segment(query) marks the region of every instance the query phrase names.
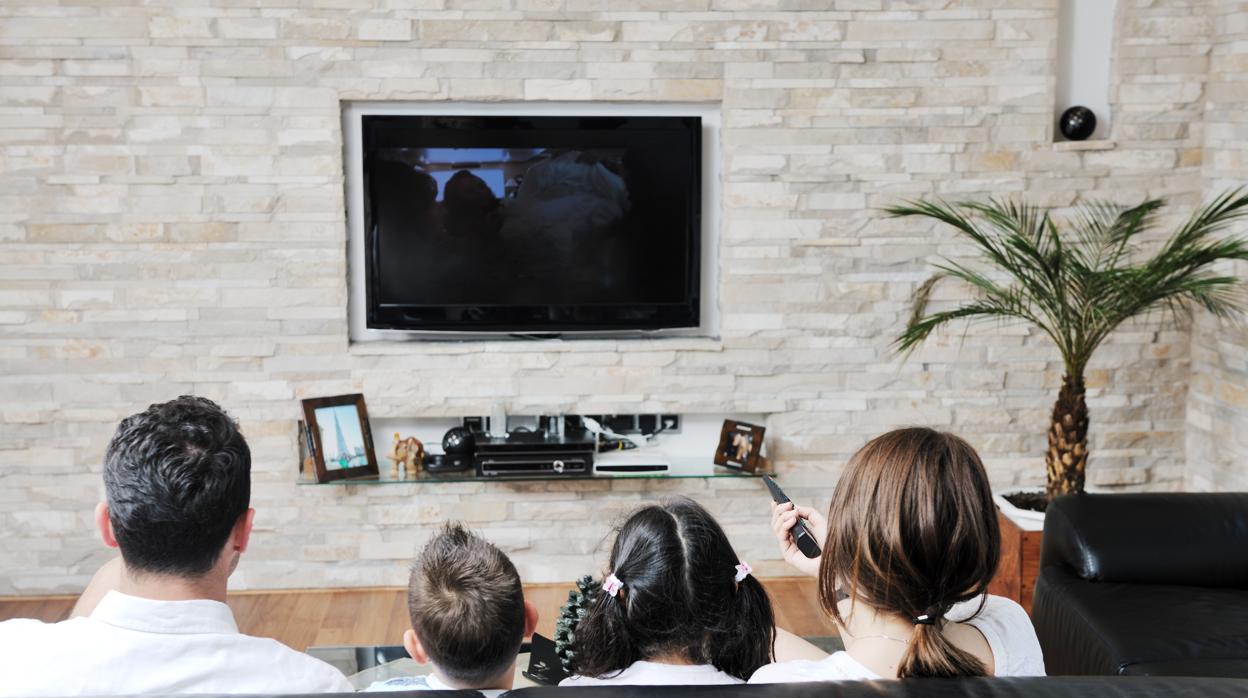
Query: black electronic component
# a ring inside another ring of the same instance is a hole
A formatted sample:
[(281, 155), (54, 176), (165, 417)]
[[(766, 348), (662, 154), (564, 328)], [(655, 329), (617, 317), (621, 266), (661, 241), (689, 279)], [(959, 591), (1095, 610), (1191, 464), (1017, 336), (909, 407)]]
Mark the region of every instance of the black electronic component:
[(620, 463), (622, 464), (600, 464), (595, 466), (595, 471), (601, 473), (623, 473), (646, 472), (664, 472), (669, 470), (669, 466), (665, 464)]
[(563, 438), (552, 437), (540, 432), (513, 432), (505, 438), (493, 437), (476, 437), (475, 463), (478, 475), (485, 477), (529, 476), (538, 475), (589, 475), (593, 472), (594, 441), (592, 437), (581, 434), (570, 435)]
[(647, 414), (649, 415), (638, 415), (637, 420), (637, 427), (641, 434), (652, 434), (659, 431), (659, 421), (657, 415)]
[(427, 456), (424, 462), (424, 469), (431, 474), (460, 472), (471, 469), (474, 465), (474, 460), (471, 455), (453, 454), (432, 454)]
[(568, 331), (607, 331), (640, 334), (653, 330), (700, 327), (703, 253), (703, 121), (699, 115), (511, 115), (365, 114), (360, 117), (361, 156), (350, 165), (362, 169), (365, 324), (370, 329), (504, 334), (533, 340), (553, 339)]
[(601, 422), (602, 426), (618, 434), (636, 433), (637, 429), (637, 424), (635, 415), (609, 415)]
[(473, 433), (467, 427), (454, 427), (447, 431), (443, 438), (442, 443), (443, 451), (447, 454), (462, 455), (471, 456), (475, 449), (476, 438)]
[(559, 682), (569, 677), (571, 673), (564, 667), (560, 657), (557, 652), (557, 645), (555, 641), (534, 632), (529, 646), (530, 665), (522, 674), (539, 685), (557, 686)]

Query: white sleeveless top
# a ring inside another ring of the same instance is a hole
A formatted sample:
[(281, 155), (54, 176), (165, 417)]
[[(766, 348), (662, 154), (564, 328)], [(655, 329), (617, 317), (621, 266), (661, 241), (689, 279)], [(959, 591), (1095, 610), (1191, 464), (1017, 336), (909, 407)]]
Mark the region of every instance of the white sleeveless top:
[[(980, 631), (988, 642), (994, 659), (995, 676), (1045, 676), (1042, 652), (1034, 628), (1029, 617), (1020, 605), (1003, 597), (988, 595), (982, 612), (974, 618), (969, 618), (978, 607), (978, 599), (955, 605), (946, 615), (947, 620), (969, 624)], [(751, 677), (749, 683), (779, 683), (848, 680), (869, 680), (883, 678), (861, 664), (844, 651), (839, 651), (820, 661), (800, 660), (774, 663), (759, 668)]]
[(565, 679), (559, 683), (560, 687), (576, 687), (606, 685), (719, 685), (744, 683), (739, 679), (723, 672), (710, 665), (672, 665), (639, 660), (618, 673), (602, 678), (579, 676), (575, 675)]

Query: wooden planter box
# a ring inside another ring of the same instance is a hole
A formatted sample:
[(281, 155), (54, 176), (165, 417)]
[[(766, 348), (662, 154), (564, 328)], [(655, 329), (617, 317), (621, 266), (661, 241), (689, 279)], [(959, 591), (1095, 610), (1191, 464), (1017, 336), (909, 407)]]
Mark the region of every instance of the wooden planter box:
[(1036, 579), (1038, 575), (1041, 543), (1043, 530), (1023, 530), (1012, 520), (998, 510), (998, 517), (1001, 534), (1001, 553), (998, 571), (989, 586), (989, 593), (1009, 598), (1019, 603), (1030, 614)]

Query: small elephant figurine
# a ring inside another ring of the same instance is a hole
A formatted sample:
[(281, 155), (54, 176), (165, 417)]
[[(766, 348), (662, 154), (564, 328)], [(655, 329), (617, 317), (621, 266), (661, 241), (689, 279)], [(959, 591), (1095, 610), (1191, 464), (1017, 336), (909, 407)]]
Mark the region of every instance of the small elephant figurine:
[[(425, 456), (425, 450), (422, 442), (414, 437), (403, 438), (396, 431), (388, 457), (392, 462), (391, 477), (395, 479), (405, 479), (409, 477), (415, 477), (422, 467)], [(402, 465), (402, 473), (400, 476), (400, 465)]]

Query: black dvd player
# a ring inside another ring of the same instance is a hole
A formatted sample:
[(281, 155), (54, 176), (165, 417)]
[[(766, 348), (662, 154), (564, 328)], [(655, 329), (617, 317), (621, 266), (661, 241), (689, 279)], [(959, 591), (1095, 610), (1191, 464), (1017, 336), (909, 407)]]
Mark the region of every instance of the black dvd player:
[(591, 436), (550, 437), (541, 432), (513, 432), (507, 438), (478, 436), (476, 441), (475, 464), (478, 475), (482, 477), (588, 475), (593, 472), (594, 440)]

